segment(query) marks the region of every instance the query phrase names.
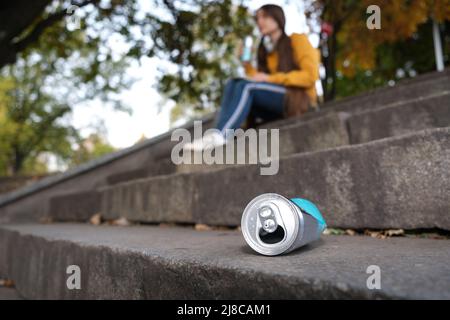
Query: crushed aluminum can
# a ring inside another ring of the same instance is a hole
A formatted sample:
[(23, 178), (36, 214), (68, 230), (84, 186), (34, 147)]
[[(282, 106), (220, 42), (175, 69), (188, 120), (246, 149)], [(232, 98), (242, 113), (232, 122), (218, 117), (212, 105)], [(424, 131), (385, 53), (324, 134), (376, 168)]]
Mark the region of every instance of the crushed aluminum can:
[(326, 226), (325, 220), (317, 207), (309, 200), (298, 198), (289, 199), (274, 193), (267, 193), (254, 198), (246, 207), (243, 213), (241, 223), (241, 229), (245, 239), (249, 246), (257, 252), (264, 255), (271, 256), (278, 255), (290, 252), (309, 243), (319, 239)]

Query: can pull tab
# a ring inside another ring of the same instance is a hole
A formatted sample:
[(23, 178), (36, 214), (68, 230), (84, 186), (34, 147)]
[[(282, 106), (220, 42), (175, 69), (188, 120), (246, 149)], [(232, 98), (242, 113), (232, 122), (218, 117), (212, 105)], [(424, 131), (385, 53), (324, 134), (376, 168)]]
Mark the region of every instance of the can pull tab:
[(272, 209), (268, 206), (262, 206), (258, 211), (259, 216), (260, 216), (262, 227), (266, 232), (271, 233), (275, 232), (277, 230), (278, 226), (277, 221), (276, 223), (275, 215)]

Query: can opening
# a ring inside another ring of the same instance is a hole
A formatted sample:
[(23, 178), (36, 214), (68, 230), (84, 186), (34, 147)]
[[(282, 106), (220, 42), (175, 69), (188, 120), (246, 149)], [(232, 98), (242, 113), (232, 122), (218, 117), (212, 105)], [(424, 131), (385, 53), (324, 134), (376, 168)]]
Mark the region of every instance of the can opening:
[(266, 231), (262, 228), (260, 228), (259, 232), (259, 236), (262, 242), (266, 243), (267, 244), (273, 244), (281, 242), (284, 238), (285, 234), (285, 232), (284, 228), (279, 225), (278, 226), (277, 228), (274, 232), (270, 233)]

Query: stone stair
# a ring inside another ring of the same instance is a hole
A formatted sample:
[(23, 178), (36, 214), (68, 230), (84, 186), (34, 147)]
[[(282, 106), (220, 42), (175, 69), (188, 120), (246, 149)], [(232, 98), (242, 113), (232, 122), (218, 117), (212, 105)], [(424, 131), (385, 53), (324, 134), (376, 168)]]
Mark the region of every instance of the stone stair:
[[(303, 299), (450, 299), (450, 248), (448, 240), (411, 239), (394, 238), (383, 240), (362, 236), (323, 236), (321, 240), (283, 257), (264, 257), (252, 252), (238, 231), (196, 231), (186, 228), (92, 226), (81, 224), (56, 224), (50, 225), (22, 224), (0, 226), (0, 270), (5, 270), (15, 281), (17, 290), (28, 299)], [(68, 290), (66, 286), (66, 267), (76, 264), (80, 269), (81, 290)], [(381, 290), (369, 290), (366, 285), (369, 265), (380, 267)]]
[(5, 300), (22, 300), (22, 299), (16, 290), (12, 288), (6, 288), (0, 287), (0, 301)]
[[(397, 103), (368, 110), (355, 110), (351, 112), (328, 112), (320, 116), (305, 120), (292, 123), (289, 119), (287, 123), (279, 122), (275, 124), (279, 126), (280, 155), (285, 156), (307, 152), (318, 151), (351, 144), (357, 144), (377, 140), (382, 138), (393, 137), (430, 128), (450, 127), (450, 90), (441, 93), (402, 103)], [(212, 170), (231, 166), (227, 165), (188, 165), (177, 165), (177, 172), (191, 172)], [(264, 128), (273, 128), (270, 124)]]
[(449, 199), (450, 175), (450, 128), (438, 128), (352, 146), (346, 146), (319, 151), (295, 154), (280, 159), (278, 174), (271, 176), (260, 175), (259, 166), (239, 166), (204, 172), (173, 174), (136, 180), (102, 189), (102, 214), (107, 220), (125, 217), (131, 221), (158, 222), (200, 223), (233, 226), (239, 225), (243, 208), (254, 197), (262, 193), (273, 192), (292, 197), (302, 196), (318, 204), (330, 227), (351, 228), (439, 228), (450, 230)]
[[(0, 223), (13, 222), (50, 220), (52, 213), (50, 203), (52, 198), (91, 191), (110, 185), (128, 181), (132, 179), (171, 174), (182, 169), (170, 163), (171, 149), (175, 143), (170, 141), (171, 131), (143, 142), (139, 144), (93, 161), (59, 175), (44, 179), (32, 185), (4, 195), (0, 195)], [(420, 124), (420, 129), (437, 126), (442, 127), (448, 126), (448, 95), (450, 79), (450, 68), (443, 72), (426, 74), (412, 79), (405, 80), (393, 87), (387, 87), (324, 105), (319, 112), (312, 112), (301, 117), (273, 122), (263, 127), (273, 127), (280, 128), (292, 125), (301, 127), (312, 119), (324, 117), (330, 113), (342, 112), (356, 116), (361, 112), (387, 108), (392, 110), (396, 106), (408, 106), (412, 104), (419, 108), (423, 101), (431, 101), (428, 105), (440, 107), (439, 116), (433, 116), (437, 120), (425, 121)], [(371, 139), (364, 137), (359, 137), (347, 122), (344, 122), (351, 142), (357, 142), (361, 139)], [(383, 135), (394, 133), (399, 135), (406, 131), (395, 130), (395, 117), (387, 129), (391, 128), (389, 132), (384, 131)], [(204, 130), (212, 124), (213, 114), (202, 119)], [(183, 127), (191, 131), (193, 127), (192, 121)], [(405, 116), (414, 114), (414, 112), (405, 112)], [(401, 122), (404, 126), (408, 126), (408, 121)], [(304, 139), (297, 139), (298, 143), (303, 143)], [(382, 130), (377, 130), (378, 124), (374, 129), (381, 134)], [(390, 123), (381, 119), (380, 123)], [(356, 118), (353, 127), (357, 126)]]
[[(403, 104), (397, 104), (351, 114), (347, 112), (328, 112), (321, 116), (295, 123), (280, 124), (280, 155), (284, 157), (322, 150), (333, 150), (343, 146), (360, 144), (378, 140), (382, 138), (395, 137), (420, 131), (429, 128), (450, 127), (450, 90), (442, 93)], [(85, 220), (99, 210), (101, 199), (101, 193), (105, 194), (104, 190), (124, 190), (123, 182), (127, 187), (131, 181), (147, 178), (150, 182), (153, 178), (158, 183), (169, 176), (173, 179), (179, 179), (177, 173), (185, 173), (202, 172), (229, 167), (237, 169), (235, 165), (183, 165), (175, 166), (170, 163), (170, 159), (165, 159), (153, 167), (144, 168), (112, 175), (108, 177), (110, 183), (106, 186), (99, 188), (103, 192), (93, 191), (88, 198), (95, 197), (96, 204), (81, 209), (84, 215), (78, 212), (68, 213), (86, 192), (60, 195), (50, 201), (50, 211), (53, 218), (60, 221), (76, 221)], [(148, 206), (156, 211), (164, 212), (163, 218), (167, 218), (171, 214), (157, 208), (156, 203)], [(103, 214), (110, 219), (114, 214), (105, 206)], [(131, 219), (129, 208), (124, 208), (124, 216)], [(161, 168), (165, 168), (164, 172), (154, 173)], [(232, 224), (236, 224), (239, 220), (234, 219)], [(150, 221), (145, 217), (142, 221)], [(184, 179), (191, 181), (190, 177)], [(179, 206), (175, 205), (179, 211)], [(248, 169), (240, 169), (244, 171)], [(187, 220), (191, 222), (197, 221)]]
[[(331, 228), (371, 229), (440, 230), (448, 235), (450, 223), (450, 70), (440, 73), (432, 73), (364, 94), (324, 105), (321, 110), (298, 118), (275, 121), (259, 128), (280, 128), (279, 174), (271, 176), (260, 175), (261, 165), (174, 165), (170, 160), (170, 152), (176, 142), (170, 141), (170, 132), (138, 145), (0, 197), (0, 275), (15, 280), (18, 292), (25, 298), (277, 298), (450, 298), (450, 240), (409, 238), (375, 239), (365, 236), (324, 236), (323, 240), (283, 257), (269, 258), (256, 255), (246, 245), (239, 231), (195, 231), (190, 226), (196, 224), (233, 227), (239, 226), (243, 208), (254, 196), (267, 192), (275, 192), (290, 197), (301, 196), (315, 202)], [(186, 227), (131, 226), (125, 227), (84, 225), (96, 213), (106, 220), (126, 219), (141, 224), (176, 223)], [(65, 268), (71, 264), (79, 265), (83, 273), (83, 290), (68, 291), (65, 285)], [(382, 290), (368, 290), (366, 268), (370, 265), (379, 265), (383, 275)], [(213, 124), (210, 115), (204, 119), (204, 130)], [(194, 126), (190, 123), (184, 127), (192, 132)], [(63, 223), (40, 224), (43, 220)]]

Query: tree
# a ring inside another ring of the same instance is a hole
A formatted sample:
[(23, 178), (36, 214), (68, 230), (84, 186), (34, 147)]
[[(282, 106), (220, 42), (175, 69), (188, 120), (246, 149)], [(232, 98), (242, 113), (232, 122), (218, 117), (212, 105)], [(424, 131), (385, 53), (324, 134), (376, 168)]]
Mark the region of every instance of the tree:
[[(30, 11), (34, 11), (34, 18), (9, 21), (3, 25), (8, 34), (8, 39), (20, 39), (20, 45), (11, 43), (4, 39), (4, 45), (0, 51), (0, 67), (6, 62), (12, 63), (19, 52), (39, 41), (45, 30), (55, 25), (70, 26), (69, 8), (76, 6), (75, 16), (83, 29), (91, 29), (87, 42), (92, 50), (95, 46), (99, 50), (109, 45), (108, 40), (98, 36), (90, 39), (91, 34), (107, 34), (109, 39), (114, 35), (120, 35), (123, 41), (129, 49), (126, 56), (137, 59), (143, 56), (156, 57), (168, 62), (177, 70), (169, 73), (167, 69), (160, 69), (158, 88), (167, 99), (173, 99), (177, 105), (172, 114), (181, 115), (190, 109), (202, 112), (217, 105), (220, 99), (220, 94), (226, 78), (232, 75), (238, 64), (234, 56), (234, 47), (240, 38), (252, 32), (254, 26), (245, 5), (234, 5), (231, 0), (220, 1), (216, 0), (153, 0), (154, 11), (143, 14), (138, 0), (80, 0), (76, 1), (60, 0), (47, 1), (41, 0)], [(9, 4), (7, 12), (16, 15), (27, 5), (22, 0), (15, 4)], [(63, 43), (56, 37), (52, 45), (62, 47)], [(96, 77), (97, 68), (91, 68), (90, 77)], [(14, 24), (20, 24), (20, 28)], [(1, 58), (8, 56), (6, 60)]]
[[(386, 0), (363, 0), (359, 1), (353, 0), (319, 0), (308, 4), (307, 18), (317, 20), (321, 24), (326, 22), (332, 26), (332, 33), (327, 37), (323, 36), (322, 57), (326, 70), (326, 76), (323, 82), (325, 94), (325, 100), (332, 100), (336, 95), (339, 79), (352, 79), (356, 76), (360, 77), (365, 73), (371, 76), (384, 67), (383, 63), (395, 60), (395, 55), (404, 48), (398, 45), (411, 44), (411, 39), (418, 36), (419, 28), (432, 18), (441, 23), (450, 19), (450, 0), (400, 0), (396, 1)], [(382, 30), (368, 30), (366, 23), (368, 17), (366, 10), (370, 5), (377, 5), (381, 8), (382, 22)], [(393, 69), (402, 68), (405, 63), (391, 64)], [(384, 84), (393, 78), (384, 78), (380, 84)], [(380, 83), (380, 77), (374, 77), (374, 83)], [(418, 51), (409, 52), (417, 56), (422, 53)], [(353, 95), (357, 92), (349, 92)], [(391, 75), (392, 71), (387, 73)]]
[[(173, 1), (154, 0), (154, 4), (163, 5), (176, 21), (173, 25), (160, 19), (161, 12), (141, 14), (138, 2), (134, 0), (79, 1), (55, 0), (51, 1), (36, 1), (32, 6), (22, 0), (3, 7), (0, 16), (18, 17), (22, 11), (28, 11), (22, 18), (1, 20), (0, 25), (4, 31), (1, 35), (0, 66), (4, 66), (0, 74), (1, 122), (0, 138), (2, 146), (0, 170), (14, 175), (23, 171), (25, 164), (35, 162), (44, 152), (52, 152), (63, 160), (69, 161), (72, 146), (80, 139), (77, 132), (65, 120), (75, 104), (95, 98), (100, 98), (107, 102), (113, 102), (116, 109), (126, 110), (115, 95), (131, 83), (125, 71), (131, 60), (147, 55), (153, 57), (159, 53), (164, 60), (169, 52), (169, 60), (183, 69), (177, 76), (162, 75), (160, 87), (163, 93), (181, 105), (201, 100), (201, 109), (211, 98), (217, 102), (221, 84), (214, 83), (215, 79), (224, 79), (223, 74), (230, 73), (227, 68), (232, 48), (223, 45), (222, 39), (229, 40), (234, 36), (232, 27), (246, 26), (244, 7), (232, 8), (231, 1), (176, 1), (183, 9), (176, 8)], [(79, 26), (74, 27), (73, 19), (69, 19), (69, 8), (74, 5), (77, 9), (75, 13)], [(112, 48), (114, 38), (125, 50), (118, 54)], [(186, 70), (195, 70), (186, 78)]]
[(86, 138), (78, 140), (78, 145), (76, 149), (73, 153), (70, 158), (69, 167), (73, 167), (79, 165), (83, 163), (100, 157), (115, 151), (116, 149), (107, 142), (105, 138), (101, 134), (93, 133)]
[(119, 56), (106, 46), (98, 50), (106, 35), (97, 34), (89, 35), (84, 28), (67, 33), (65, 21), (60, 21), (45, 30), (36, 44), (31, 45), (20, 53), (15, 64), (4, 67), (0, 74), (0, 137), (1, 145), (0, 168), (3, 174), (22, 174), (25, 166), (32, 167), (42, 154), (50, 152), (67, 162), (72, 155), (72, 147), (80, 138), (78, 132), (66, 120), (73, 106), (83, 101), (89, 101), (95, 97), (113, 105), (116, 110), (127, 110), (126, 106), (121, 105), (115, 94), (132, 84), (132, 80), (127, 77), (125, 71), (129, 63), (127, 55)]
[(236, 5), (230, 0), (222, 0), (218, 1), (192, 1), (189, 6), (184, 5), (176, 6), (171, 2), (163, 1), (165, 7), (170, 15), (170, 19), (165, 19), (155, 16), (148, 16), (148, 23), (153, 26), (150, 36), (155, 42), (147, 55), (170, 61), (169, 67), (161, 67), (157, 88), (166, 98), (175, 101), (176, 105), (172, 110), (172, 121), (180, 117), (200, 115), (215, 110), (220, 101), (222, 91), (226, 81), (229, 77), (236, 76), (239, 63), (236, 58), (236, 47), (243, 36), (254, 33), (254, 22), (246, 7), (242, 5)]
[[(53, 0), (17, 0), (13, 1), (8, 1), (0, 4), (0, 49), (0, 68), (7, 64), (11, 64), (15, 62), (18, 54), (26, 49), (30, 45), (37, 41), (40, 36), (46, 29), (62, 19), (70, 13), (65, 9), (60, 9), (48, 15), (44, 14), (47, 7)], [(72, 1), (72, 3), (78, 7), (83, 7), (89, 4), (97, 3), (100, 1), (87, 1)]]

